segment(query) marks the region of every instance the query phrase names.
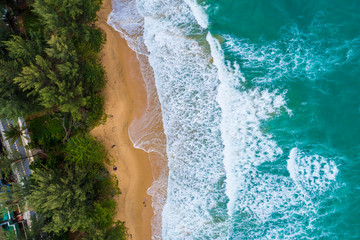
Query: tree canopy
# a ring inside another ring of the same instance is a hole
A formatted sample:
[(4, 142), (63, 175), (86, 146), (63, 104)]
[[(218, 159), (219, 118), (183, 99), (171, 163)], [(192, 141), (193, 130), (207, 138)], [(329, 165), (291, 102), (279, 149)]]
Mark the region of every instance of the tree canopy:
[(17, 121), (14, 123), (9, 124), (8, 129), (8, 130), (4, 132), (5, 138), (5, 139), (9, 141), (12, 146), (17, 140), (20, 146), (24, 145), (22, 143), (22, 139), (20, 138), (24, 137), (25, 131), (27, 127), (25, 126), (20, 126), (19, 122)]
[(99, 168), (104, 162), (108, 162), (107, 153), (104, 146), (96, 141), (93, 137), (88, 134), (84, 135), (77, 135), (69, 139), (66, 145), (66, 155), (65, 159), (70, 162), (80, 167), (87, 167), (88, 169), (95, 168)]
[[(6, 11), (6, 19), (0, 20), (0, 103), (0, 118), (25, 117), (31, 138), (29, 145), (37, 153), (34, 161), (30, 166), (33, 172), (30, 178), (30, 190), (26, 192), (30, 207), (39, 215), (38, 228), (27, 236), (44, 239), (65, 239), (71, 236), (88, 239), (109, 240), (126, 239), (126, 229), (122, 222), (114, 222), (116, 204), (112, 196), (120, 193), (116, 180), (106, 169), (104, 164), (109, 162), (106, 150), (97, 140), (89, 135), (89, 130), (106, 119), (103, 109), (104, 100), (101, 92), (105, 85), (105, 73), (99, 54), (105, 39), (102, 32), (94, 25), (102, 0), (22, 0), (14, 1), (0, 0), (0, 5), (14, 11)], [(17, 125), (6, 134), (9, 140), (17, 139), (24, 132)], [(0, 167), (9, 171), (14, 158), (7, 158)]]
[(32, 175), (32, 189), (29, 198), (31, 204), (36, 212), (50, 219), (50, 222), (45, 225), (44, 231), (59, 233), (63, 231), (72, 231), (85, 230), (89, 225), (89, 221), (87, 215), (91, 206), (92, 206), (94, 193), (92, 181), (89, 181), (87, 172), (82, 169), (76, 169), (66, 168), (62, 170), (44, 170), (39, 169), (34, 173)]

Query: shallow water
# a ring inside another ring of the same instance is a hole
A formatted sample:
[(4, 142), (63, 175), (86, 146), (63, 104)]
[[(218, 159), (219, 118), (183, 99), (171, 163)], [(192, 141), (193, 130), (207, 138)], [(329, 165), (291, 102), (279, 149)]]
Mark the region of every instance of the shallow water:
[[(154, 184), (150, 193), (157, 196), (154, 206), (158, 209), (157, 221), (153, 221), (155, 239), (360, 239), (360, 163), (359, 159), (360, 139), (360, 67), (360, 2), (353, 0), (336, 1), (280, 0), (269, 1), (231, 0), (226, 1), (204, 0), (200, 1), (188, 0), (119, 1), (114, 0), (114, 9), (109, 22), (125, 36), (130, 46), (151, 65), (150, 78), (154, 80), (161, 105), (166, 141), (169, 175), (163, 174)], [(133, 134), (132, 141), (140, 147), (160, 152), (156, 147), (166, 143), (151, 131), (142, 137), (141, 131)], [(159, 120), (160, 116), (155, 114), (148, 126)], [(167, 183), (167, 194), (159, 194)], [(144, 75), (149, 76), (148, 68), (144, 67)]]

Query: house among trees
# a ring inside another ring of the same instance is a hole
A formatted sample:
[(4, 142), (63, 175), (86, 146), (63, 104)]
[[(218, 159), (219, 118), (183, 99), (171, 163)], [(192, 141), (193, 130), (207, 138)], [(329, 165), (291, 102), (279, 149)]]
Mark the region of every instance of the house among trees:
[(13, 171), (16, 175), (18, 181), (25, 178), (31, 174), (31, 171), (29, 165), (33, 160), (31, 150), (26, 148), (29, 142), (30, 137), (24, 123), (23, 119), (19, 118), (18, 117), (18, 121), (15, 121), (3, 119), (0, 120), (0, 126), (1, 140), (3, 144), (5, 154), (11, 162), (11, 167)]
[(31, 173), (30, 164), (33, 159), (31, 150), (26, 147), (29, 142), (29, 135), (25, 126), (23, 119), (18, 118), (17, 121), (2, 119), (0, 120), (1, 148), (0, 169), (1, 173), (0, 192), (0, 239), (18, 239), (19, 235), (26, 239), (26, 233), (25, 228), (31, 224), (30, 217), (35, 213), (25, 209), (28, 207), (24, 197), (24, 180), (26, 180)]

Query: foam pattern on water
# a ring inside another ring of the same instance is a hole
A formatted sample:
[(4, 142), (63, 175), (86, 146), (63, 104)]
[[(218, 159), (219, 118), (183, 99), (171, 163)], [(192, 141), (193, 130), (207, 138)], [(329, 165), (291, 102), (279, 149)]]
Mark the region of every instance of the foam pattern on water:
[[(338, 49), (331, 49), (323, 55), (314, 51), (306, 36), (302, 35), (296, 27), (292, 27), (289, 45), (284, 40), (262, 47), (243, 39), (237, 39), (230, 35), (222, 36), (225, 42), (221, 45), (217, 39), (207, 32), (208, 20), (202, 8), (193, 0), (138, 0), (136, 4), (130, 4), (130, 9), (136, 8), (139, 13), (131, 18), (137, 23), (138, 30), (133, 30), (133, 23), (127, 25), (126, 17), (119, 17), (125, 24), (113, 25), (126, 34), (129, 44), (139, 51), (147, 55), (154, 74), (157, 91), (160, 100), (166, 138), (169, 171), (166, 202), (162, 212), (162, 233), (155, 231), (153, 239), (298, 239), (308, 235), (311, 240), (314, 232), (319, 232), (318, 236), (330, 236), (321, 229), (315, 229), (314, 224), (321, 215), (319, 211), (321, 203), (320, 198), (336, 187), (334, 183), (338, 171), (334, 161), (314, 153), (309, 154), (294, 144), (290, 150), (283, 150), (269, 133), (263, 127), (263, 123), (278, 116), (292, 114), (286, 103), (286, 90), (275, 89), (268, 84), (280, 80), (285, 76), (298, 76), (299, 72), (307, 79), (313, 80), (325, 71), (329, 71), (339, 63), (352, 56), (346, 44), (355, 44), (348, 42)], [(142, 129), (132, 140), (138, 146), (150, 146), (153, 141), (149, 136), (141, 136)], [(226, 60), (226, 51), (241, 58), (241, 63)], [(345, 57), (332, 60), (331, 51), (343, 51)], [(161, 209), (165, 201), (161, 193), (156, 201)], [(166, 186), (155, 182), (149, 193), (160, 192), (153, 186)], [(130, 26), (130, 30), (124, 30), (124, 26)], [(322, 64), (323, 60), (334, 64)], [(115, 19), (118, 14), (113, 14), (111, 19)], [(266, 170), (268, 164), (271, 168)]]
[[(157, 88), (161, 102), (165, 132), (167, 137), (167, 150), (169, 165), (169, 174), (167, 200), (163, 212), (163, 239), (224, 239), (227, 235), (227, 225), (223, 223), (227, 212), (223, 207), (227, 200), (224, 190), (224, 182), (225, 174), (222, 161), (222, 145), (219, 126), (221, 113), (216, 101), (218, 81), (216, 77), (216, 70), (211, 64), (211, 56), (207, 53), (209, 49), (200, 44), (206, 42), (202, 33), (202, 28), (198, 25), (189, 7), (181, 1), (139, 1), (140, 12), (145, 16), (144, 33), (144, 39), (150, 53), (149, 60), (154, 70)], [(188, 37), (188, 34), (198, 35), (198, 41)]]
[(135, 0), (123, 0), (119, 1), (117, 0), (113, 0), (112, 3), (113, 10), (108, 17), (107, 23), (120, 33), (123, 38), (125, 38), (130, 48), (131, 48), (136, 52), (142, 54), (148, 54), (147, 50), (143, 40), (143, 17), (139, 13), (137, 9)]
[[(224, 163), (226, 174), (226, 193), (229, 199), (227, 206), (233, 228), (229, 229), (229, 239), (242, 239), (251, 237), (255, 239), (292, 239), (309, 235), (313, 229), (311, 221), (316, 221), (319, 204), (314, 198), (322, 195), (332, 186), (337, 172), (334, 162), (317, 155), (309, 156), (295, 148), (291, 151), (287, 163), (287, 167), (290, 177), (285, 174), (276, 174), (264, 171), (260, 168), (262, 164), (278, 161), (284, 157), (282, 150), (273, 139), (271, 135), (265, 133), (261, 127), (262, 122), (280, 114), (287, 114), (291, 115), (291, 111), (286, 107), (285, 94), (256, 87), (251, 88), (245, 87), (246, 79), (240, 71), (239, 65), (225, 60), (223, 51), (217, 39), (208, 34), (207, 39), (211, 47), (211, 53), (218, 70), (218, 76), (221, 82), (219, 87), (217, 99), (222, 110), (221, 130), (224, 147)], [(278, 167), (286, 163), (282, 162)], [(248, 57), (253, 53), (249, 52)]]
[(296, 148), (293, 148), (290, 153), (287, 162), (287, 168), (290, 174), (290, 176), (299, 189), (301, 189), (304, 193), (311, 197), (318, 196), (327, 191), (335, 179), (338, 172), (338, 170), (334, 162), (335, 161), (329, 161), (323, 157), (316, 155), (309, 156), (300, 151)]
[[(251, 81), (256, 84), (267, 83), (274, 83), (285, 80), (299, 81), (311, 81), (324, 80), (323, 75), (328, 74), (345, 64), (349, 63), (355, 58), (359, 56), (359, 52), (354, 50), (360, 48), (360, 38), (348, 39), (339, 37), (339, 30), (340, 26), (335, 26), (321, 23), (322, 14), (318, 14), (311, 25), (305, 30), (300, 30), (296, 25), (284, 26), (281, 31), (281, 38), (273, 41), (260, 40), (259, 42), (254, 42), (247, 39), (238, 38), (227, 34), (223, 36), (225, 41), (223, 45), (224, 51), (234, 54), (236, 59), (241, 60), (241, 69), (247, 77), (247, 81)], [(324, 35), (328, 36), (320, 38), (318, 35)]]
[(233, 68), (225, 65), (225, 61), (218, 41), (208, 34), (207, 38), (210, 45), (215, 64), (218, 68), (219, 78), (221, 82), (217, 99), (222, 109), (222, 120), (221, 127), (223, 142), (225, 146), (224, 161), (226, 172), (227, 194), (230, 200), (228, 204), (229, 215), (232, 215), (235, 208), (234, 204), (237, 199), (237, 195), (242, 185), (239, 181), (248, 172), (265, 161), (274, 161), (276, 157), (282, 154), (282, 150), (276, 146), (275, 142), (271, 140), (271, 136), (264, 135), (261, 130), (261, 120), (265, 120), (280, 111), (280, 108), (285, 105), (283, 97), (275, 92), (271, 93), (266, 90), (262, 91), (258, 89), (247, 90), (241, 86), (241, 82), (245, 81), (238, 69), (237, 65)]

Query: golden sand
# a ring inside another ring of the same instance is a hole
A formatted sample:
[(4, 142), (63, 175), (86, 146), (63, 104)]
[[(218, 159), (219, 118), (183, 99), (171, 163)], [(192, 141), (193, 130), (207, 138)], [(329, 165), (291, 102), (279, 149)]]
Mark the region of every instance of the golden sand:
[(114, 162), (118, 170), (113, 171), (113, 166), (108, 166), (109, 171), (117, 176), (122, 193), (115, 198), (117, 202), (117, 209), (116, 220), (124, 221), (130, 235), (131, 239), (140, 240), (144, 240), (151, 239), (151, 218), (153, 214), (151, 203), (151, 198), (146, 192), (151, 185), (153, 180), (151, 169), (147, 153), (141, 150), (134, 148), (128, 134), (128, 128), (132, 120), (141, 115), (146, 108), (146, 92), (139, 65), (136, 55), (128, 46), (125, 40), (121, 38), (119, 33), (106, 23), (108, 15), (112, 11), (111, 0), (104, 0), (102, 8), (98, 13), (99, 19), (97, 25), (103, 30), (106, 35), (106, 42), (101, 53), (102, 62), (105, 68), (108, 81), (104, 90), (105, 102), (105, 111), (108, 116), (106, 123), (94, 129), (91, 134), (104, 144)]

